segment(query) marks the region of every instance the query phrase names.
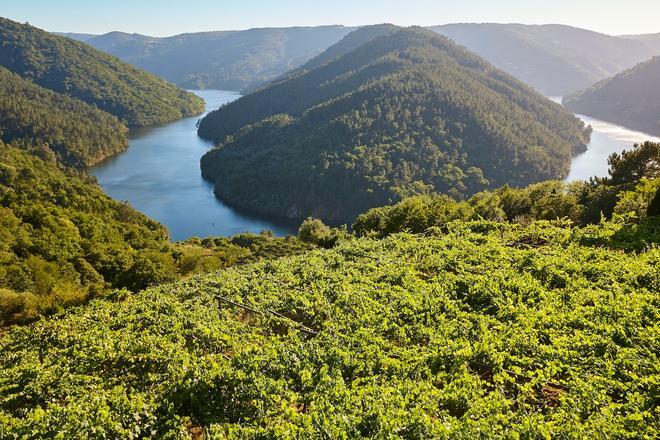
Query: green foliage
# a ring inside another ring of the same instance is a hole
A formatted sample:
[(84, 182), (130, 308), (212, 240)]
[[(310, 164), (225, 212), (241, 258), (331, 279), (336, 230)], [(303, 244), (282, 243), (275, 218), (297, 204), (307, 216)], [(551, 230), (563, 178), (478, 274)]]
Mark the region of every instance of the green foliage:
[(621, 231), (622, 224), (608, 223), (579, 230), (560, 223), (539, 222), (528, 226), (480, 221), (446, 223), (443, 233), (432, 232), (420, 237), (401, 233), (383, 240), (360, 239), (342, 243), (336, 248), (243, 267), (151, 289), (118, 302), (96, 301), (59, 319), (43, 320), (29, 327), (9, 329), (0, 339), (0, 431), (5, 438), (93, 437), (122, 438), (287, 438), (448, 438), (653, 438), (658, 429), (657, 407), (658, 356), (657, 335), (660, 250), (653, 246), (630, 254), (590, 243), (590, 239), (606, 241)]
[(260, 213), (293, 218), (317, 217), (332, 223), (349, 222), (368, 208), (386, 205), (412, 194), (443, 193), (459, 198), (508, 183), (517, 186), (565, 176), (569, 169), (572, 154), (584, 148), (589, 132), (582, 122), (568, 112), (444, 37), (419, 29), (404, 29), (372, 40), (338, 58), (310, 70), (302, 70), (209, 114), (200, 124), (199, 135), (221, 142), (218, 148), (206, 154), (202, 160), (202, 175), (215, 183), (216, 194), (224, 200)]
[(334, 247), (346, 232), (338, 229), (332, 228), (324, 224), (321, 220), (309, 218), (302, 223), (298, 232), (298, 238), (304, 242), (328, 249)]
[(242, 235), (229, 239), (192, 240), (181, 244), (172, 244), (164, 227), (124, 204), (105, 196), (89, 175), (71, 168), (63, 168), (52, 157), (49, 161), (0, 142), (0, 310), (0, 325), (30, 321), (40, 315), (50, 315), (94, 297), (107, 294), (110, 290), (126, 288), (136, 292), (145, 288), (203, 271), (209, 271), (268, 258), (273, 258), (305, 252), (313, 247), (295, 238), (275, 238), (269, 235)]
[(660, 216), (660, 188), (658, 188), (655, 195), (652, 200), (648, 207), (647, 214), (649, 217), (652, 216)]
[(28, 25), (21, 24), (0, 17), (0, 65), (42, 87), (81, 100), (117, 117), (131, 126), (144, 126), (158, 124), (201, 113), (204, 109), (204, 101), (190, 93), (184, 91), (151, 74), (130, 66), (83, 43), (54, 35)]
[(567, 219), (578, 225), (598, 224), (604, 218), (610, 219), (615, 215), (622, 217), (632, 214), (637, 220), (654, 215), (654, 198), (660, 184), (657, 165), (660, 160), (658, 145), (646, 142), (620, 154), (610, 156), (610, 178), (599, 178), (586, 182), (565, 183), (557, 181), (547, 181), (521, 188), (502, 187), (492, 192), (482, 192), (463, 202), (459, 202), (445, 195), (437, 195), (410, 197), (397, 204), (369, 210), (358, 217), (353, 227), (356, 235), (385, 237), (393, 233), (407, 231), (419, 234), (433, 227), (440, 227), (450, 221), (483, 219), (497, 221), (508, 221), (522, 223), (538, 220), (548, 220)]
[(613, 153), (608, 159), (610, 177), (609, 182), (616, 185), (634, 184), (638, 182), (643, 178), (652, 179), (660, 178), (660, 143), (655, 143), (647, 141), (642, 144), (635, 144), (631, 151), (625, 150), (621, 153)]
[(654, 135), (660, 136), (660, 90), (657, 86), (657, 81), (660, 76), (660, 57), (656, 57), (594, 85), (587, 89), (565, 99), (565, 105), (573, 111)]
[(0, 139), (7, 143), (22, 140), (24, 145), (43, 144), (54, 152), (63, 163), (78, 167), (90, 166), (128, 147), (127, 130), (115, 117), (83, 102), (38, 86), (0, 67)]
[(653, 212), (652, 202), (656, 195), (660, 189), (660, 177), (652, 180), (643, 179), (633, 190), (620, 193), (618, 202), (614, 209), (615, 214), (623, 215), (632, 213), (638, 219), (642, 219), (649, 215), (659, 215), (651, 213)]

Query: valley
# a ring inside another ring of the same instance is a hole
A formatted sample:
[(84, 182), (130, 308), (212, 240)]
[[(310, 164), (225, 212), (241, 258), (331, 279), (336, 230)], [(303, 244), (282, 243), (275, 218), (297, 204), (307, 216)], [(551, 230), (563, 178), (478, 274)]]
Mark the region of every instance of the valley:
[[(54, 3), (13, 2), (4, 6), (10, 18), (0, 18), (0, 440), (85, 439), (242, 440), (446, 440), (653, 439), (660, 431), (657, 388), (660, 381), (660, 193), (659, 34), (654, 20), (660, 10), (650, 3), (643, 11), (590, 0), (568, 6), (498, 2), (495, 13), (484, 5), (336, 0), (330, 5), (284, 0), (277, 2), (149, 2), (64, 0)], [(452, 16), (457, 24), (424, 27)], [(599, 31), (570, 26), (579, 18)], [(588, 2), (601, 15), (580, 13)], [(424, 26), (387, 24), (404, 19)], [(551, 16), (566, 24), (545, 24)]]

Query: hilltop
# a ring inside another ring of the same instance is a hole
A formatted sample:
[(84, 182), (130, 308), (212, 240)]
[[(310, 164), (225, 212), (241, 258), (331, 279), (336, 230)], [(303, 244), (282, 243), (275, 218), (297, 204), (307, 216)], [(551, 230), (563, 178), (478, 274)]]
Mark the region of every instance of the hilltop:
[(470, 49), (498, 67), (548, 96), (564, 96), (586, 88), (599, 81), (617, 74), (660, 53), (660, 43), (650, 38), (640, 42), (645, 36), (639, 36), (640, 39), (611, 36), (583, 29), (562, 25), (480, 24), (451, 24), (429, 28), (434, 31), (446, 36)]
[(366, 43), (338, 58), (322, 55), (331, 61), (286, 77), (209, 114), (199, 125), (199, 135), (219, 142), (219, 147), (205, 155), (202, 161), (203, 176), (216, 184), (216, 194), (226, 201), (260, 213), (296, 218), (312, 215), (331, 221), (350, 222), (356, 214), (370, 207), (386, 204), (408, 194), (438, 191), (461, 197), (504, 184), (521, 185), (567, 175), (572, 154), (584, 149), (590, 133), (584, 124), (567, 111), (448, 39), (420, 28), (409, 28), (373, 39), (366, 34)]
[(340, 40), (354, 29), (341, 26), (321, 26), (317, 27), (263, 28), (246, 30), (191, 33), (162, 38), (143, 35), (115, 32), (84, 39), (87, 44), (155, 74), (185, 88), (213, 88), (227, 90), (240, 90), (257, 87), (303, 64)]

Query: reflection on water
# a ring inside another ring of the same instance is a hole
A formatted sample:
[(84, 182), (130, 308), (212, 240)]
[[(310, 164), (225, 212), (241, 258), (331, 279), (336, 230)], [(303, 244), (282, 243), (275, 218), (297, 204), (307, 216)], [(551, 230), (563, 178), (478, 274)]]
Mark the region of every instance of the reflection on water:
[[(619, 153), (624, 150), (629, 149), (636, 143), (641, 143), (647, 141), (660, 142), (660, 138), (625, 128), (612, 123), (602, 121), (579, 114), (577, 116), (593, 128), (592, 136), (586, 152), (573, 159), (570, 172), (566, 179), (567, 183), (579, 180), (587, 180), (591, 177), (608, 177), (608, 165), (607, 160), (610, 154)], [(554, 101), (561, 104), (562, 99), (557, 97), (550, 97)]]
[(603, 177), (608, 176), (608, 165), (607, 160), (610, 154), (615, 153), (619, 153), (624, 150), (629, 149), (636, 143), (641, 143), (647, 141), (660, 142), (660, 138), (631, 130), (606, 122), (598, 120), (582, 115), (576, 115), (581, 119), (593, 127), (593, 134), (587, 151), (573, 159), (570, 172), (566, 180), (568, 182), (579, 180), (587, 180), (592, 176)]
[[(202, 117), (192, 117), (157, 127), (137, 129), (131, 131), (128, 150), (96, 166), (92, 170), (104, 191), (113, 198), (130, 202), (132, 206), (168, 227), (173, 240), (182, 240), (192, 237), (229, 236), (245, 232), (273, 231), (276, 235), (283, 236), (295, 233), (297, 225), (284, 223), (271, 219), (245, 214), (225, 205), (214, 196), (211, 185), (201, 178), (200, 157), (213, 145), (199, 138), (196, 132), (196, 123)], [(214, 90), (193, 91), (207, 101), (208, 111), (240, 97), (238, 93)]]

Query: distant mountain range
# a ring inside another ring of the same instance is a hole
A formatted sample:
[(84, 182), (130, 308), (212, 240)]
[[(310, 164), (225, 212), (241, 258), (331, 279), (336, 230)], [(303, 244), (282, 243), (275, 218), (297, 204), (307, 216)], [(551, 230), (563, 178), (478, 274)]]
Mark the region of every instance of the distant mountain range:
[(358, 30), (305, 67), (208, 115), (199, 126), (199, 134), (221, 144), (202, 158), (202, 175), (216, 184), (216, 192), (223, 200), (258, 213), (293, 218), (312, 216), (333, 222), (349, 222), (365, 209), (392, 202), (411, 194), (438, 192), (462, 197), (505, 184), (520, 185), (566, 176), (573, 153), (584, 150), (590, 131), (567, 110), (447, 38), (422, 28), (398, 28), (382, 26)]
[(660, 40), (651, 36), (617, 37), (563, 25), (479, 24), (452, 24), (444, 26), (438, 26), (431, 29), (448, 37), (478, 54), (495, 65), (548, 96), (564, 96), (586, 88), (601, 80), (612, 76), (660, 54)]
[[(292, 69), (298, 68), (356, 29), (340, 26), (303, 28), (272, 28), (183, 34), (164, 38), (118, 32), (97, 36), (85, 34), (61, 34), (82, 41), (186, 88), (216, 88), (232, 90), (251, 90), (272, 80)], [(660, 54), (660, 34), (625, 36), (612, 36), (562, 25), (480, 24), (453, 24), (430, 27), (433, 31), (445, 35), (483, 57), (488, 61), (548, 96), (562, 96), (574, 93)]]
[(82, 40), (96, 48), (119, 58), (138, 67), (143, 68), (185, 88), (213, 88), (231, 90), (241, 90), (263, 84), (303, 64), (340, 40), (354, 29), (341, 26), (273, 28), (183, 34), (165, 38), (152, 37), (143, 35), (114, 32), (90, 38), (86, 35), (68, 34), (63, 35)]
[(573, 111), (657, 136), (660, 136), (660, 57), (656, 57), (633, 68), (601, 82), (583, 91), (568, 97), (564, 101), (564, 105)]

